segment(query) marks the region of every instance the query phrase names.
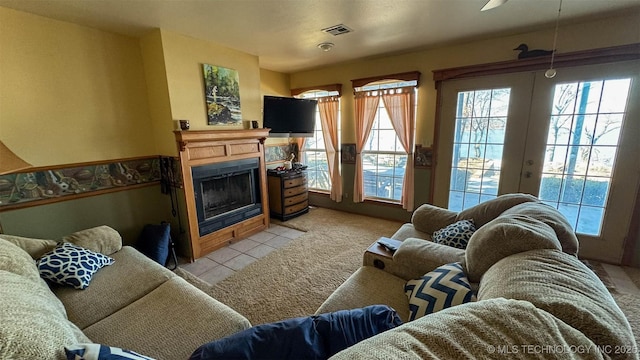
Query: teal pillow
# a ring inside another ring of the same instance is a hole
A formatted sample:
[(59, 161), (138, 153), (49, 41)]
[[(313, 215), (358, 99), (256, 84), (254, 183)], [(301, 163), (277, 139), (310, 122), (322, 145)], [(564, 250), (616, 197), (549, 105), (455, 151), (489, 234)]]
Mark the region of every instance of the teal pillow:
[(68, 243), (62, 243), (52, 251), (45, 254), (37, 261), (37, 266), (41, 277), (58, 284), (71, 286), (77, 289), (85, 289), (89, 284), (94, 274), (103, 267), (114, 263), (114, 259), (99, 253)]

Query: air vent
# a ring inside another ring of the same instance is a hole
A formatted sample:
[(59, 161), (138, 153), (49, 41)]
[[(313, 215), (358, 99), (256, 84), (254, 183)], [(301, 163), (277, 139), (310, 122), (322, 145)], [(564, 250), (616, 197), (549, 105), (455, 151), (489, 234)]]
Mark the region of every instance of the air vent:
[(323, 31), (323, 32), (331, 34), (335, 36), (345, 34), (354, 31), (343, 24), (339, 24), (339, 25), (332, 26), (321, 30)]

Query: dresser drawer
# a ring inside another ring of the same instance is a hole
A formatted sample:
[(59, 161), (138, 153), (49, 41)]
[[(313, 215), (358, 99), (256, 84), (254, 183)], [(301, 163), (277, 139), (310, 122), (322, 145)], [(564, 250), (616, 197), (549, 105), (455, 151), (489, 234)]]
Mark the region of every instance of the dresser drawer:
[(306, 199), (304, 202), (294, 205), (286, 207), (285, 210), (285, 215), (287, 215), (306, 209), (308, 206), (308, 202)]
[(296, 195), (307, 192), (307, 187), (305, 186), (297, 186), (299, 187), (288, 188), (283, 191), (284, 197), (288, 197)]
[(284, 199), (285, 206), (289, 206), (295, 204), (297, 204), (305, 200), (307, 200), (308, 196), (308, 193), (306, 192), (295, 196), (289, 197)]
[(284, 188), (289, 188), (306, 184), (306, 177), (296, 177), (298, 178), (288, 179), (284, 180), (283, 185)]

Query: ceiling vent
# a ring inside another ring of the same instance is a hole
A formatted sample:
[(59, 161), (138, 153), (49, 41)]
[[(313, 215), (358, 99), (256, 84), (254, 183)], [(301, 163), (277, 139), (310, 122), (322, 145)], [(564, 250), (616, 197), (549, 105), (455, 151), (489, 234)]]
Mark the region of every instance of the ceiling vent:
[(332, 26), (321, 30), (323, 32), (336, 36), (352, 32), (353, 30), (349, 28), (343, 24), (339, 24), (339, 25)]

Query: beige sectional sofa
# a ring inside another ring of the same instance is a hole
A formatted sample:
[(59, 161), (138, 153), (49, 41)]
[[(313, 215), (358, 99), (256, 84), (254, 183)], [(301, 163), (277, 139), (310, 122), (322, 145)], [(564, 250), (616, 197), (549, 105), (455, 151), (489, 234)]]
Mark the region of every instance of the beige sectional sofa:
[(102, 268), (94, 275), (87, 289), (77, 290), (68, 286), (52, 285), (41, 279), (34, 260), (56, 247), (56, 242), (51, 240), (31, 239), (0, 234), (0, 298), (3, 304), (0, 310), (0, 359), (65, 359), (64, 346), (90, 342), (128, 349), (158, 359), (186, 359), (200, 345), (251, 327), (247, 319), (227, 306), (215, 300), (170, 271), (154, 262), (133, 248), (122, 244), (121, 236), (110, 227), (102, 226), (70, 235), (63, 240), (109, 256), (115, 260), (113, 264)]
[[(418, 278), (439, 266), (454, 262), (461, 263), (473, 289), (477, 290), (477, 301), (454, 306), (432, 313), (361, 342), (335, 355), (334, 359), (388, 359), (392, 358), (487, 359), (575, 358), (586, 359), (638, 359), (638, 349), (628, 321), (598, 277), (577, 257), (578, 241), (566, 219), (555, 209), (540, 202), (533, 196), (521, 194), (504, 195), (459, 213), (424, 204), (414, 212), (411, 223), (403, 225), (392, 237), (403, 241), (391, 259), (368, 253), (364, 256), (363, 265), (322, 304), (316, 313), (321, 313), (385, 303), (393, 307), (405, 322), (409, 317), (409, 301), (405, 291), (406, 281)], [(474, 219), (477, 229), (471, 237), (465, 250), (431, 242), (432, 232), (462, 219)]]

